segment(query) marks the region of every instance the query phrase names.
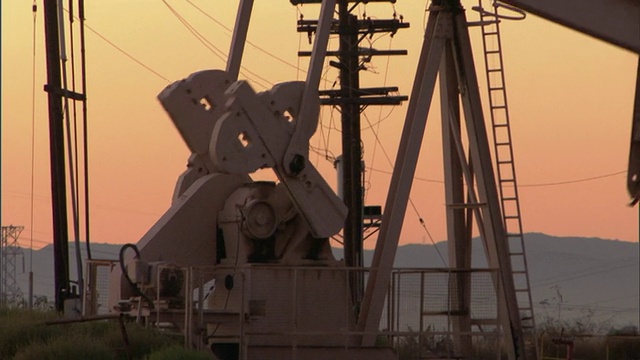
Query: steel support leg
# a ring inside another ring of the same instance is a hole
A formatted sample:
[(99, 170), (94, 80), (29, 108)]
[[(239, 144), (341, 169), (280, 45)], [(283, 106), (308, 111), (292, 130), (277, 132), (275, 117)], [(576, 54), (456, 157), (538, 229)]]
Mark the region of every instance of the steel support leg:
[[(465, 213), (465, 197), (462, 164), (461, 159), (465, 159), (465, 155), (456, 145), (456, 140), (460, 138), (460, 121), (459, 96), (456, 70), (452, 50), (453, 43), (447, 43), (443, 60), (440, 69), (440, 87), (444, 167), (446, 212), (449, 261), (448, 267), (463, 270), (463, 271), (451, 273), (449, 291), (453, 293), (450, 299), (452, 309), (456, 314), (451, 320), (455, 334), (470, 333), (471, 329), (470, 304), (471, 294), (470, 274), (467, 270), (471, 268), (471, 238), (467, 232)], [(454, 348), (456, 355), (471, 358), (471, 337), (468, 335), (454, 336)], [(455, 122), (456, 126), (451, 126), (450, 121)]]
[[(363, 346), (372, 346), (375, 338), (372, 334), (377, 330), (407, 205), (437, 75), (440, 67), (443, 122), (450, 126), (443, 126), (445, 161), (446, 196), (449, 204), (461, 202), (464, 194), (462, 175), (466, 178), (469, 199), (476, 215), (479, 230), (483, 239), (487, 259), (490, 267), (500, 269), (495, 281), (504, 333), (507, 339), (509, 359), (525, 359), (521, 327), (511, 268), (509, 248), (504, 228), (489, 146), (464, 10), (458, 4), (432, 5), (413, 89), (385, 208), (383, 219), (357, 329), (364, 331)], [(457, 212), (452, 208), (447, 210), (449, 238), (453, 242), (450, 267), (469, 268), (471, 245), (469, 239), (470, 224), (465, 223), (463, 211)], [(468, 139), (469, 162), (464, 154), (460, 129), (458, 110), (458, 91), (461, 96)], [(461, 292), (455, 301), (463, 308), (468, 308), (470, 289), (467, 278), (456, 285)], [(456, 328), (461, 331), (470, 329), (470, 313), (455, 320)], [(457, 350), (470, 354), (470, 338), (459, 337), (460, 343)], [(458, 82), (452, 80), (454, 72)], [(460, 166), (456, 165), (456, 153)], [(476, 175), (474, 180), (471, 167)]]
[(363, 338), (363, 346), (372, 346), (375, 341), (375, 334), (379, 324), (398, 243), (420, 150), (438, 71), (442, 58), (447, 29), (451, 29), (450, 19), (439, 12), (435, 11), (430, 14), (410, 100), (386, 203), (379, 235), (358, 321), (358, 330), (366, 332)]
[(486, 130), (469, 36), (464, 12), (460, 11), (455, 18), (455, 33), (454, 38), (457, 43), (454, 50), (454, 56), (458, 71), (458, 82), (462, 98), (464, 113), (469, 140), (469, 151), (476, 175), (479, 202), (486, 204), (481, 210), (485, 233), (483, 237), (489, 267), (499, 269), (499, 283), (497, 287), (499, 294), (500, 311), (503, 322), (503, 331), (507, 339), (512, 339), (512, 346), (507, 346), (509, 359), (525, 359), (524, 346), (521, 324), (511, 266), (509, 248), (502, 218), (499, 199)]

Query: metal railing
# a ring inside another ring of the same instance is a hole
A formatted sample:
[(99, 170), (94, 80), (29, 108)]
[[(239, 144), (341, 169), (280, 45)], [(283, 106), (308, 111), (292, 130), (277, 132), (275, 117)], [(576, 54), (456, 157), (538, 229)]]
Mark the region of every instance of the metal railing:
[[(359, 340), (368, 333), (355, 330), (358, 310), (351, 302), (349, 282), (355, 275), (367, 282), (370, 269), (360, 268), (305, 266), (298, 267), (264, 264), (252, 264), (241, 266), (190, 267), (158, 266), (155, 278), (160, 281), (162, 271), (169, 269), (181, 273), (184, 286), (171, 307), (161, 294), (161, 286), (154, 287), (156, 309), (145, 312), (147, 322), (157, 326), (170, 326), (183, 332), (185, 345), (201, 349), (212, 344), (236, 344), (241, 359), (247, 359), (250, 352), (262, 347), (273, 346), (288, 350), (291, 358), (296, 358), (304, 349), (318, 346), (339, 349), (354, 349), (359, 347)], [(417, 358), (455, 358), (458, 349), (456, 342), (465, 338), (475, 351), (488, 351), (492, 354), (499, 354), (501, 332), (498, 319), (498, 298), (494, 287), (496, 271), (487, 269), (395, 269), (392, 275), (379, 329), (375, 334), (378, 346), (415, 354)], [(100, 270), (114, 266), (114, 262), (92, 261), (87, 263), (88, 287), (85, 293), (85, 315), (98, 314), (107, 308), (100, 302), (108, 297), (99, 286)], [(459, 327), (460, 319), (467, 319), (468, 326)]]

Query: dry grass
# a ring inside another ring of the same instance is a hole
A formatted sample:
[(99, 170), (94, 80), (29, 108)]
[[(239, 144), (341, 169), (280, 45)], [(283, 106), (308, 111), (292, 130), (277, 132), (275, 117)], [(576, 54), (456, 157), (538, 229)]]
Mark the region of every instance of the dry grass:
[(32, 360), (65, 359), (73, 360), (78, 359), (126, 359), (130, 357), (134, 359), (151, 359), (155, 360), (170, 359), (191, 359), (198, 360), (210, 358), (206, 355), (183, 349), (181, 345), (181, 338), (131, 323), (126, 325), (130, 346), (126, 350), (118, 322), (113, 320), (57, 325), (46, 325), (45, 322), (59, 317), (56, 313), (51, 311), (30, 311), (22, 309), (0, 309), (0, 359)]

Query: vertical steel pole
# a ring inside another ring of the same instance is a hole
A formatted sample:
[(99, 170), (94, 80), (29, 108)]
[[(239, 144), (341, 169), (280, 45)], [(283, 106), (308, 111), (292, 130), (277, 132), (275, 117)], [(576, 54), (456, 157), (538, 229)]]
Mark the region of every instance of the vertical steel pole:
[(66, 180), (64, 172), (65, 167), (64, 148), (64, 138), (60, 58), (60, 50), (58, 32), (57, 5), (56, 0), (44, 0), (44, 14), (47, 67), (47, 84), (44, 89), (48, 92), (49, 116), (49, 132), (52, 200), (54, 260), (55, 294), (56, 309), (62, 312), (64, 300), (69, 293), (68, 233), (66, 194)]
[[(440, 70), (440, 91), (442, 126), (446, 208), (447, 232), (449, 254), (448, 267), (462, 271), (453, 271), (448, 279), (454, 283), (449, 288), (449, 292), (453, 292), (452, 303), (455, 311), (452, 321), (455, 334), (454, 343), (456, 354), (466, 357), (471, 357), (471, 337), (467, 334), (471, 331), (470, 312), (470, 296), (471, 238), (467, 232), (463, 174), (461, 159), (465, 158), (465, 154), (460, 154), (455, 140), (461, 138), (460, 123), (459, 93), (452, 45), (449, 41), (446, 45), (444, 58)], [(454, 121), (457, 126), (451, 126), (450, 121)], [(472, 187), (472, 183), (467, 186)]]
[(464, 114), (469, 141), (469, 149), (470, 157), (477, 175), (476, 180), (478, 192), (479, 202), (486, 204), (481, 210), (484, 227), (483, 241), (487, 252), (487, 260), (490, 268), (499, 268), (499, 295), (503, 300), (504, 306), (501, 310), (504, 315), (505, 322), (503, 328), (506, 338), (512, 341), (507, 347), (508, 359), (526, 359), (522, 327), (515, 290), (510, 254), (500, 206), (498, 191), (490, 154), (489, 146), (473, 59), (472, 51), (465, 14), (461, 7), (455, 10), (454, 21), (454, 35), (457, 45), (454, 50), (454, 56), (456, 61), (458, 74), (458, 81), (461, 91)]

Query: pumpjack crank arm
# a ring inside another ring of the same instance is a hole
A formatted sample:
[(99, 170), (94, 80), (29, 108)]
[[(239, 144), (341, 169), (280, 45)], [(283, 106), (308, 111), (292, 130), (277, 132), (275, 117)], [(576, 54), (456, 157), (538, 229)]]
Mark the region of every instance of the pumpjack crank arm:
[[(319, 238), (325, 238), (336, 234), (343, 227), (347, 212), (346, 206), (336, 195), (316, 169), (307, 159), (302, 159), (301, 169), (294, 175), (289, 175), (287, 168), (291, 165), (283, 162), (284, 155), (293, 137), (292, 124), (305, 119), (298, 118), (300, 108), (308, 107), (310, 116), (317, 117), (319, 110), (319, 99), (300, 104), (303, 83), (295, 82), (279, 84), (272, 91), (256, 94), (246, 82), (238, 81), (227, 89), (227, 112), (219, 121), (213, 131), (210, 153), (214, 155), (212, 160), (216, 167), (224, 172), (235, 173), (250, 173), (260, 168), (271, 167), (286, 188), (294, 205), (306, 221), (313, 236)], [(285, 111), (289, 112), (290, 120), (284, 116)]]

